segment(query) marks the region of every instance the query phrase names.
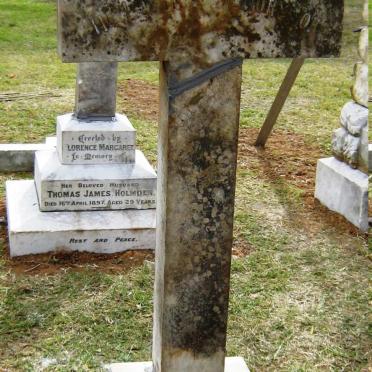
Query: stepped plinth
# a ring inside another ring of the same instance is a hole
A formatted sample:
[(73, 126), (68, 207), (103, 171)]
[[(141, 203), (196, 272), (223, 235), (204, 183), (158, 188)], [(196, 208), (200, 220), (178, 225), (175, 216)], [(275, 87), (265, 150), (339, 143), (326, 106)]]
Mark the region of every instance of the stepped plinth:
[[(77, 88), (77, 101), (75, 113), (57, 117), (57, 146), (35, 153), (35, 181), (8, 181), (6, 186), (10, 256), (16, 256), (61, 251), (85, 251), (99, 253), (114, 253), (136, 249), (155, 249), (156, 173), (142, 152), (136, 149), (136, 131), (126, 116), (115, 113), (114, 95), (109, 93), (115, 88), (116, 77), (109, 75), (116, 72), (116, 67), (111, 64), (82, 64), (79, 68)], [(89, 79), (89, 70), (99, 80), (96, 85)], [(104, 106), (100, 106), (101, 102), (106, 102)]]

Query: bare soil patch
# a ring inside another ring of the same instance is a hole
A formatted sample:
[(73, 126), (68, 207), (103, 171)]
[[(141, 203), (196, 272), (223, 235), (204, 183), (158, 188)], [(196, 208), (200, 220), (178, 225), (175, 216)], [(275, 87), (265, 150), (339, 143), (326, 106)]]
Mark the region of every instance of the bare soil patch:
[(238, 160), (241, 166), (256, 170), (267, 179), (276, 180), (282, 179), (303, 190), (303, 194), (306, 199), (313, 198), (315, 187), (315, 177), (317, 160), (322, 157), (321, 149), (313, 145), (308, 145), (300, 135), (289, 132), (275, 130), (269, 139), (265, 149), (256, 148), (253, 144), (258, 135), (259, 130), (255, 128), (242, 128), (240, 131), (239, 154)]
[(289, 214), (290, 223), (297, 225), (302, 224), (310, 232), (316, 233), (324, 229), (325, 226), (331, 226), (354, 235), (361, 235), (360, 231), (343, 217), (330, 211), (319, 203), (314, 197), (317, 160), (325, 156), (320, 147), (306, 142), (304, 137), (298, 134), (286, 131), (275, 130), (269, 139), (265, 149), (255, 148), (254, 143), (259, 132), (258, 128), (242, 128), (240, 131), (239, 151), (238, 162), (242, 168), (254, 170), (264, 179), (274, 184), (279, 184), (281, 179), (282, 180), (302, 191), (301, 195), (303, 199), (304, 210), (292, 209)]
[(235, 238), (233, 243), (232, 254), (233, 258), (240, 258), (248, 256), (248, 255), (254, 251), (254, 247), (247, 242), (246, 239), (240, 238), (242, 237), (239, 237)]
[(159, 92), (158, 87), (143, 81), (131, 79), (128, 79), (118, 85), (118, 98), (125, 111), (126, 112), (135, 114), (146, 120), (158, 122)]
[(14, 274), (39, 275), (51, 275), (56, 274), (64, 270), (75, 271), (83, 271), (89, 269), (98, 270), (102, 272), (113, 273), (123, 273), (129, 270), (143, 265), (145, 261), (154, 262), (154, 251), (128, 251), (126, 252), (109, 255), (84, 252), (62, 252), (46, 254), (24, 256), (11, 259), (8, 255), (6, 258), (6, 262), (5, 266), (9, 268)]

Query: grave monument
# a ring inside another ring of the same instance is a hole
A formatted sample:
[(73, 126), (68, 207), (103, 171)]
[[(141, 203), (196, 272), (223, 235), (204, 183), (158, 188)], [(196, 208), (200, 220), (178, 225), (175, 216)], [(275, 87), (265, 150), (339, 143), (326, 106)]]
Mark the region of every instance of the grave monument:
[[(83, 64), (93, 62), (107, 63), (103, 70), (114, 68), (112, 63), (123, 61), (160, 61), (160, 106), (157, 203), (156, 264), (154, 308), (153, 361), (148, 363), (113, 364), (107, 367), (113, 371), (200, 372), (241, 372), (249, 370), (241, 358), (225, 359), (235, 191), (242, 63), (244, 58), (315, 57), (335, 57), (339, 55), (343, 13), (343, 0), (307, 0), (301, 1), (277, 0), (203, 0), (199, 1), (183, 0), (58, 0), (59, 51), (63, 61)], [(76, 164), (85, 159), (85, 147), (66, 152), (66, 145), (76, 145), (75, 122), (80, 113), (77, 108), (75, 117), (58, 118), (59, 134), (58, 153), (38, 155), (36, 168), (38, 176), (36, 182), (41, 203), (46, 208), (55, 208), (44, 197), (54, 192), (54, 182), (62, 186), (62, 177), (67, 178), (72, 191), (76, 193), (75, 176), (71, 167), (79, 167), (83, 173), (91, 166), (95, 168), (94, 177), (105, 175), (103, 168), (106, 164)], [(63, 212), (64, 219), (70, 213), (89, 213), (91, 223), (99, 213), (105, 213), (107, 223), (114, 222), (126, 229), (123, 219), (117, 222), (115, 213), (124, 213), (120, 211), (100, 212)], [(103, 125), (96, 112), (93, 118), (84, 118), (93, 126)], [(100, 136), (86, 134), (85, 144), (98, 143)], [(124, 119), (116, 117), (124, 132), (131, 132), (130, 127)], [(61, 172), (56, 161), (70, 163)], [(36, 203), (35, 189), (29, 184), (35, 198), (22, 203)], [(11, 210), (15, 196), (8, 190)], [(106, 151), (102, 151), (100, 160), (105, 159)], [(148, 212), (152, 222), (152, 209), (140, 213)], [(101, 197), (104, 206), (109, 201)], [(84, 226), (80, 227), (81, 234), (85, 233)], [(59, 200), (69, 199), (62, 194)], [(129, 137), (122, 133), (123, 141)], [(124, 157), (131, 160), (129, 152)]]
[[(77, 1), (58, 0), (59, 52), (64, 62), (77, 62), (160, 61), (160, 107), (158, 169), (156, 268), (155, 281), (153, 355), (152, 363), (110, 365), (112, 371), (197, 372), (221, 372), (225, 370), (225, 354), (233, 225), (242, 62), (244, 58), (311, 57), (330, 57), (339, 55), (343, 13), (343, 0), (276, 1), (272, 0), (231, 1), (109, 0)], [(226, 370), (237, 372), (248, 370), (239, 358), (233, 368), (226, 362)]]
[(114, 253), (132, 249), (154, 249), (155, 242), (156, 174), (142, 152), (136, 149), (136, 132), (126, 116), (116, 113), (116, 93), (117, 63), (82, 63), (78, 65), (75, 112), (57, 118), (57, 146), (35, 153), (35, 181), (8, 181), (6, 187), (10, 256), (15, 256), (60, 251), (85, 251), (99, 253)]
[(360, 33), (358, 52), (361, 61), (356, 63), (354, 70), (354, 83), (351, 89), (352, 100), (342, 108), (340, 120), (342, 126), (334, 132), (332, 140), (333, 157), (318, 160), (315, 197), (328, 208), (340, 214), (364, 232), (368, 232), (368, 182), (369, 160), (368, 131), (368, 28), (368, 0), (364, 5), (364, 16), (365, 26), (361, 27), (355, 31)]

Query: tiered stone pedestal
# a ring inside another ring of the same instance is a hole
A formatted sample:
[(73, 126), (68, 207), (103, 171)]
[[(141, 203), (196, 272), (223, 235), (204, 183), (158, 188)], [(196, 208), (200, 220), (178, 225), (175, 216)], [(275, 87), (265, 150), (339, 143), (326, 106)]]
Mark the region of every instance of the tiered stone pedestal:
[(155, 241), (156, 173), (143, 154), (135, 148), (136, 132), (126, 117), (117, 114), (114, 120), (77, 120), (70, 114), (57, 118), (57, 148), (35, 152), (35, 181), (8, 181), (6, 185), (10, 255), (15, 256), (44, 253), (56, 251), (83, 251), (99, 253), (114, 253), (136, 249), (155, 249)]

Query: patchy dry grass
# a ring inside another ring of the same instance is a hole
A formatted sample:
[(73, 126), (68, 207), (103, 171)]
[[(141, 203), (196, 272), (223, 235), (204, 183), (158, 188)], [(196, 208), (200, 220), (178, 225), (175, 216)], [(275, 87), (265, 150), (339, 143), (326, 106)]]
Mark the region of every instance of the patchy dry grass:
[[(233, 262), (233, 290), (229, 328), (229, 354), (244, 353), (249, 365), (259, 370), (305, 371), (310, 370), (362, 370), (368, 366), (370, 340), (368, 332), (368, 276), (371, 268), (363, 253), (366, 248), (362, 237), (356, 238), (338, 226), (327, 226), (316, 220), (316, 216), (306, 213), (298, 204), (284, 203), (271, 184), (245, 171), (240, 171), (236, 215), (238, 230), (255, 248), (246, 259)], [(297, 213), (297, 224), (289, 217)], [(318, 224), (319, 229), (313, 229), (313, 224)]]
[[(338, 126), (338, 118), (341, 107), (348, 99), (353, 61), (356, 57), (353, 45), (357, 36), (348, 31), (344, 40), (345, 47), (342, 60), (307, 61), (302, 71), (265, 152), (257, 152), (252, 145), (290, 61), (247, 61), (244, 65), (241, 133), (236, 208), (234, 257), (232, 271), (232, 287), (228, 341), (228, 355), (243, 355), (253, 371), (366, 371), (372, 367), (370, 354), (371, 336), (368, 330), (369, 301), (368, 280), (371, 269), (365, 237), (358, 235), (351, 225), (317, 205), (312, 198), (316, 159), (329, 153), (331, 131)], [(5, 229), (1, 229), (0, 242), (0, 371), (73, 371), (100, 370), (103, 363), (114, 361), (150, 360), (153, 273), (150, 255), (138, 256), (129, 254), (114, 256), (104, 260), (86, 255), (30, 257), (17, 261), (10, 261), (6, 255)], [(73, 110), (75, 66), (60, 63), (55, 51), (55, 4), (51, 1), (25, 0), (0, 1), (0, 91), (35, 92), (53, 91), (58, 97), (0, 103), (0, 142), (39, 141), (55, 131), (55, 116)], [(127, 113), (138, 130), (138, 144), (155, 165), (156, 161), (158, 67), (153, 63), (127, 63), (120, 67), (118, 111)], [(361, 0), (349, 1), (347, 29), (358, 23)], [(0, 174), (0, 196), (4, 194), (5, 179), (30, 178), (32, 174)]]

